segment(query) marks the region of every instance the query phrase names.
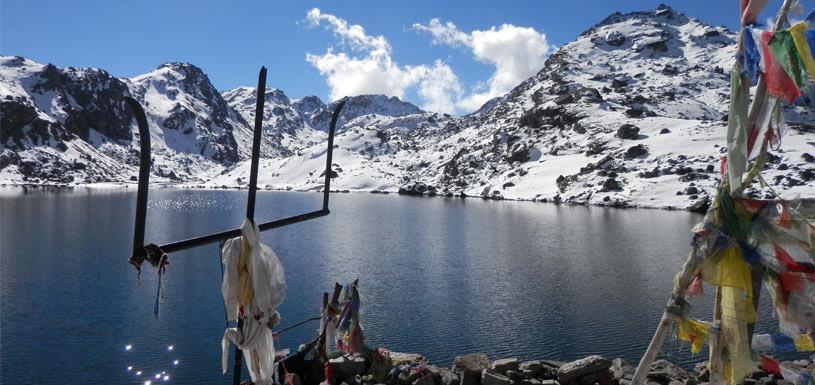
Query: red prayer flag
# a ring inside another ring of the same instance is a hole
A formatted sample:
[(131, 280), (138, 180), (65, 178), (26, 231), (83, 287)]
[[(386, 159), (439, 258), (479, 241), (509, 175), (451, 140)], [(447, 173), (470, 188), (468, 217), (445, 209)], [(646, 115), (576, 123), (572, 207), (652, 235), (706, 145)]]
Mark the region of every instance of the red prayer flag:
[(783, 99), (790, 103), (792, 103), (801, 96), (800, 91), (792, 79), (790, 79), (785, 70), (772, 55), (771, 51), (769, 50), (768, 45), (773, 36), (773, 32), (763, 31), (761, 34), (761, 43), (762, 57), (764, 61), (765, 77), (768, 91), (772, 95)]
[(771, 357), (762, 354), (760, 355), (761, 367), (767, 372), (781, 376), (780, 362)]
[(815, 269), (805, 264), (802, 264), (797, 261), (782, 247), (777, 244), (774, 244), (774, 253), (779, 262), (790, 272), (800, 272), (808, 274), (815, 273)]
[(803, 283), (802, 278), (794, 273), (788, 272), (783, 272), (779, 274), (779, 279), (782, 289), (787, 292), (799, 292), (803, 291)]

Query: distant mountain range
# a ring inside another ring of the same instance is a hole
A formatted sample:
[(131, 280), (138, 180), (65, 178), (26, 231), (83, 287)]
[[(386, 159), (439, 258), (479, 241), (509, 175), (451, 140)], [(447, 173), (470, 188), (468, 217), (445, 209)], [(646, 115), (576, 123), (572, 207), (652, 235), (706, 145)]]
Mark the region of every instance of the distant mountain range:
[[(553, 53), (539, 72), (502, 97), (491, 100), (475, 113), (461, 117), (423, 111), (414, 105), (394, 97), (367, 95), (349, 97), (340, 119), (333, 152), (337, 176), (331, 186), (340, 190), (534, 200), (601, 205), (704, 209), (719, 178), (719, 161), (725, 150), (726, 117), (729, 100), (729, 74), (735, 51), (735, 34), (723, 27), (712, 27), (662, 5), (650, 11), (611, 15)], [(117, 78), (100, 69), (46, 66), (21, 57), (0, 57), (0, 184), (84, 184), (134, 181), (137, 174), (139, 134), (122, 97), (131, 96), (142, 102), (150, 123), (154, 181), (201, 187), (246, 187), (256, 90), (245, 86), (219, 93), (202, 70), (188, 63), (169, 63), (136, 78)], [(314, 95), (292, 100), (281, 90), (266, 91), (259, 185), (264, 188), (305, 191), (320, 189), (324, 164), (326, 132), (336, 102), (326, 104)], [(801, 105), (785, 109), (788, 130), (781, 149), (773, 152), (766, 174), (778, 193), (815, 197), (815, 114), (811, 95)]]

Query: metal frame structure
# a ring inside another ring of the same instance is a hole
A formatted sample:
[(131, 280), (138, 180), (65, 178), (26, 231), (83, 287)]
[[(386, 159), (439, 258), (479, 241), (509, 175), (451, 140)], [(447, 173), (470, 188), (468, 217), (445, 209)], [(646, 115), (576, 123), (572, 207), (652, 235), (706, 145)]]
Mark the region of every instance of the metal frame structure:
[[(141, 265), (145, 259), (158, 268), (162, 268), (162, 255), (209, 244), (240, 236), (242, 232), (239, 228), (158, 245), (150, 244), (145, 246), (144, 239), (148, 198), (148, 190), (151, 162), (151, 151), (150, 134), (145, 113), (139, 102), (128, 96), (125, 101), (134, 113), (140, 136), (140, 155), (139, 174), (132, 253), (129, 262), (139, 270)], [(274, 220), (259, 224), (259, 229), (263, 231), (281, 227), (329, 215), (329, 198), (332, 169), (333, 144), (337, 120), (346, 101), (340, 101), (336, 106), (333, 113), (328, 134), (327, 152), (322, 209)], [(259, 74), (251, 159), (249, 188), (246, 214), (246, 218), (254, 221), (260, 144), (262, 131), (263, 113), (265, 98), (266, 68), (262, 67)], [(238, 385), (240, 381), (241, 363), (240, 351), (236, 346), (233, 370), (233, 384)], [(238, 321), (238, 328), (242, 328), (242, 323)]]

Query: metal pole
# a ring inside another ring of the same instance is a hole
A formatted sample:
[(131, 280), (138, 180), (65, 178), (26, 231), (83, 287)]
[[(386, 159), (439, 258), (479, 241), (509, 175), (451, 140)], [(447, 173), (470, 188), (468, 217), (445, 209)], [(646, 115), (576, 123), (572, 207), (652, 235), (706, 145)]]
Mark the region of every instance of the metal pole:
[[(242, 231), (238, 228), (168, 243), (157, 246), (167, 254), (225, 240), (240, 236)], [(322, 209), (306, 213), (283, 218), (259, 224), (259, 230), (264, 231), (289, 225), (328, 215), (329, 211), (328, 191), (330, 191), (330, 178), (326, 178)], [(134, 253), (144, 253), (143, 245), (144, 233), (144, 219), (146, 215), (147, 203), (146, 197), (149, 174), (140, 178), (139, 190), (144, 189), (144, 199), (137, 202), (137, 219), (134, 240)], [(336, 119), (332, 119), (328, 140), (326, 174), (330, 174), (333, 150), (333, 139), (335, 135)], [(142, 143), (142, 162), (145, 166), (139, 170), (143, 173), (149, 173), (149, 144)], [(335, 110), (334, 117), (338, 115), (344, 103), (340, 103)], [(141, 214), (141, 220), (138, 219)]]
[(267, 71), (265, 67), (261, 67), (259, 75), (257, 90), (256, 103), (255, 122), (253, 136), (253, 145), (252, 149), (250, 170), (249, 193), (247, 204), (246, 218), (254, 222), (254, 218), (257, 184), (257, 180), (259, 157), (259, 153), (262, 133), (263, 113), (265, 98), (265, 88)]
[(347, 100), (341, 100), (337, 105), (333, 113), (329, 129), (328, 145), (328, 149), (326, 161), (325, 178), (323, 195), (323, 210), (328, 212), (330, 186), (332, 170), (333, 141), (335, 133), (337, 120), (343, 107)]
[(137, 264), (134, 259), (141, 260), (145, 254), (144, 245), (144, 235), (146, 219), (148, 191), (151, 161), (151, 147), (150, 134), (144, 110), (136, 100), (127, 96), (124, 101), (134, 113), (138, 126), (140, 145), (139, 177), (137, 194), (136, 211), (134, 227), (134, 234), (132, 254), (129, 262), (138, 268), (140, 264)]
[[(265, 88), (267, 71), (264, 65), (260, 70), (257, 89), (256, 90), (256, 102), (255, 123), (253, 135), (253, 144), (251, 158), (250, 173), (249, 192), (247, 204), (246, 218), (254, 223), (254, 216), (256, 196), (259, 153), (261, 141), (264, 103), (265, 101)], [(233, 385), (239, 385), (240, 381), (242, 364), (241, 355), (241, 351), (236, 344), (233, 369)], [(239, 314), (237, 328), (240, 332), (243, 326), (243, 320)]]

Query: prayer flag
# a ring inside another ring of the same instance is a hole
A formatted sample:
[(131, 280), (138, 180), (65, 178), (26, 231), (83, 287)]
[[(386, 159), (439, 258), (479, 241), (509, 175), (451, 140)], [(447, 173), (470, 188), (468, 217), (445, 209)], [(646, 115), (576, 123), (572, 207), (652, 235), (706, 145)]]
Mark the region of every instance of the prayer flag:
[(800, 91), (793, 80), (787, 74), (783, 66), (774, 58), (768, 45), (774, 36), (772, 32), (763, 31), (761, 34), (761, 44), (762, 58), (764, 65), (766, 83), (770, 94), (785, 99), (787, 102), (792, 103), (801, 96)]
[(799, 88), (804, 85), (804, 74), (802, 66), (791, 32), (788, 30), (783, 30), (774, 33), (772, 38), (768, 41), (768, 47), (773, 57), (781, 66), (789, 77), (794, 81), (795, 85)]
[(701, 350), (706, 340), (710, 326), (703, 322), (693, 319), (683, 317), (677, 321), (678, 331), (677, 329), (678, 338), (691, 344), (691, 350), (693, 354), (698, 354)]
[(781, 376), (780, 364), (778, 361), (771, 357), (761, 354), (760, 356), (761, 366), (764, 370), (770, 373), (775, 374)]
[(740, 187), (742, 174), (744, 173), (746, 166), (748, 153), (747, 148), (747, 111), (749, 98), (747, 85), (742, 83), (742, 79), (738, 63), (735, 68), (731, 71), (731, 95), (727, 134), (728, 156), (727, 162), (730, 191), (732, 192)]
[(812, 80), (815, 80), (815, 59), (809, 45), (805, 34), (807, 27), (806, 23), (800, 22), (792, 26), (789, 30), (800, 60)]
[(794, 338), (794, 342), (795, 350), (799, 352), (808, 352), (815, 351), (815, 344), (812, 338), (809, 334), (800, 334)]

